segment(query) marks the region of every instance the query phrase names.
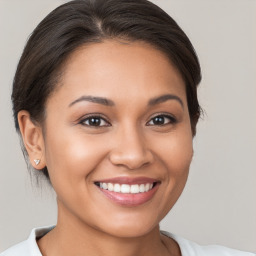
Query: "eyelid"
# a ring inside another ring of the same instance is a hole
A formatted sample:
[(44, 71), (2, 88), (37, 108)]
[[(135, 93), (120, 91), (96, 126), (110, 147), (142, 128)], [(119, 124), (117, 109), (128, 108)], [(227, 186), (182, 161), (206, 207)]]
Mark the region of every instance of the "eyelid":
[(158, 114), (154, 114), (151, 118), (150, 116), (150, 120), (145, 124), (148, 126), (152, 126), (155, 124), (151, 125), (148, 123), (151, 122), (155, 117), (162, 116), (166, 118), (169, 118), (170, 120), (170, 122), (166, 124), (163, 125), (172, 124), (178, 123), (177, 122), (177, 118), (173, 115), (169, 113), (156, 113)]
[[(80, 124), (85, 126), (97, 128), (97, 126), (92, 126), (84, 124), (84, 122), (88, 119), (93, 117), (102, 119), (103, 120), (108, 124), (106, 125), (98, 126), (98, 128), (103, 127), (105, 127), (112, 126), (109, 120), (103, 114), (99, 113), (91, 113), (86, 115), (85, 115), (78, 119), (77, 122)], [(151, 122), (153, 118), (160, 116), (162, 116), (166, 118), (171, 119), (169, 120), (171, 121), (166, 124), (163, 125), (172, 124), (174, 124), (178, 122), (176, 117), (173, 114), (162, 112), (158, 113), (157, 113), (150, 117), (149, 121), (147, 121), (146, 125), (148, 126), (152, 126), (148, 123)]]
[[(96, 128), (105, 127), (111, 126), (111, 124), (107, 118), (103, 115), (99, 113), (92, 113), (88, 114), (83, 116), (84, 117), (79, 118), (78, 123), (85, 126), (90, 127)], [(107, 125), (97, 126), (92, 126), (84, 124), (85, 121), (90, 118), (94, 118), (92, 117), (97, 118), (99, 118), (103, 120), (107, 123)]]

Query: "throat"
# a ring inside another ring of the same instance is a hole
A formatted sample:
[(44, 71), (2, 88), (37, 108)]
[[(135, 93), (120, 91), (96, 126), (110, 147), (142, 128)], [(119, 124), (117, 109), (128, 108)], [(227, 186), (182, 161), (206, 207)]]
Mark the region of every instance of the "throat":
[(167, 251), (168, 251), (169, 255), (174, 256), (182, 256), (180, 247), (177, 242), (173, 239), (164, 234), (161, 233), (161, 240)]
[(158, 230), (155, 232), (141, 237), (131, 238), (120, 238), (107, 235), (98, 231), (93, 233), (87, 231), (83, 237), (81, 237), (81, 232), (63, 229), (57, 225), (55, 228), (42, 237), (37, 240), (37, 243), (42, 255), (53, 256), (87, 255), (94, 256), (98, 255), (111, 256), (120, 256), (120, 252), (122, 252), (122, 256), (145, 256), (143, 255), (152, 256), (158, 255), (165, 256), (181, 256), (178, 244), (170, 238), (160, 234)]

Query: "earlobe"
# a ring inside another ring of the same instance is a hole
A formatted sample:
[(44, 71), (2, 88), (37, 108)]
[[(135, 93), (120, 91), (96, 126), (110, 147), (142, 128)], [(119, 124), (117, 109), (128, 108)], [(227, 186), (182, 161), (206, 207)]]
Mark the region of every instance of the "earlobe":
[(41, 127), (37, 125), (31, 120), (29, 112), (24, 110), (21, 110), (18, 114), (18, 119), (20, 130), (22, 137), (24, 145), (28, 153), (31, 165), (36, 169), (41, 169), (45, 167), (44, 154), (44, 144), (43, 135)]

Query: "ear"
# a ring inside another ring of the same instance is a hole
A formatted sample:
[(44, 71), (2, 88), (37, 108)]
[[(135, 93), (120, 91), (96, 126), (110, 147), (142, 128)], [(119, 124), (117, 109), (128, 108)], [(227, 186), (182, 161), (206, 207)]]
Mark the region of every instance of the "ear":
[[(43, 133), (41, 127), (37, 125), (31, 120), (29, 112), (24, 110), (20, 110), (18, 114), (18, 121), (24, 145), (28, 153), (31, 165), (36, 169), (43, 169), (45, 166), (44, 144)], [(36, 161), (34, 160), (40, 160), (38, 164), (36, 166)]]

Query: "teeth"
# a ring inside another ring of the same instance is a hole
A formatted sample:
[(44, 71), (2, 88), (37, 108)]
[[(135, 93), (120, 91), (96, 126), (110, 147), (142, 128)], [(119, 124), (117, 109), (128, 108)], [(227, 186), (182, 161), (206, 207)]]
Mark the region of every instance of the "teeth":
[(142, 183), (139, 187), (139, 192), (144, 192), (145, 190), (145, 185), (143, 184)]
[(115, 184), (114, 187), (114, 191), (116, 192), (120, 192), (121, 190), (121, 186), (119, 184)]
[(139, 185), (131, 185), (131, 187), (130, 192), (135, 194), (138, 193), (139, 193)]
[(121, 187), (121, 193), (130, 193), (130, 186), (126, 184), (122, 184)]
[(114, 189), (114, 185), (112, 183), (108, 183), (108, 189), (109, 191), (113, 191)]
[(127, 185), (129, 184), (122, 184), (104, 183), (99, 183), (100, 188), (107, 190), (112, 191), (119, 193), (129, 193), (134, 194), (147, 192), (153, 188), (153, 183), (139, 184)]

